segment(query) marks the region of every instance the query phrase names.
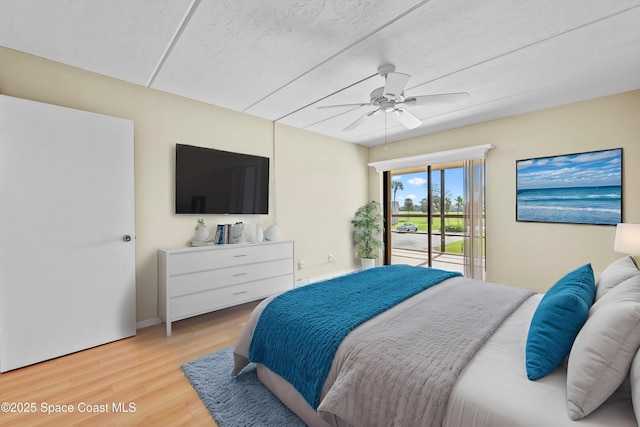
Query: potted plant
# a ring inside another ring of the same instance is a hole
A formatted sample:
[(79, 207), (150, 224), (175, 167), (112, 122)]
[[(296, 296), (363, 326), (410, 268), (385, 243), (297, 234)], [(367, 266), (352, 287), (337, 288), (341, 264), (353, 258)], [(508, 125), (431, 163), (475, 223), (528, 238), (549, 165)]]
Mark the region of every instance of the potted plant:
[(384, 244), (380, 237), (383, 230), (383, 217), (381, 213), (381, 204), (375, 201), (371, 201), (357, 210), (354, 218), (351, 222), (355, 230), (355, 234), (354, 241), (358, 256), (361, 258), (362, 266), (363, 270), (375, 266), (375, 260), (378, 256), (378, 250), (384, 248)]
[(197, 220), (197, 223), (195, 227), (195, 231), (194, 236), (191, 240), (197, 242), (202, 242), (206, 241), (209, 236), (209, 232), (207, 231), (206, 226), (203, 219), (201, 218)]

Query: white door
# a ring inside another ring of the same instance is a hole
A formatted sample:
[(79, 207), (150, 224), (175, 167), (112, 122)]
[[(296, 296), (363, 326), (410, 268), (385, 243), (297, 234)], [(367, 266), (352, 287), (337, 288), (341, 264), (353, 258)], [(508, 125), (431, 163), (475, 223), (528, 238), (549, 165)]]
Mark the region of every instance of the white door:
[(133, 123), (128, 120), (0, 95), (0, 371), (6, 371), (130, 336), (135, 335), (135, 268), (133, 166)]

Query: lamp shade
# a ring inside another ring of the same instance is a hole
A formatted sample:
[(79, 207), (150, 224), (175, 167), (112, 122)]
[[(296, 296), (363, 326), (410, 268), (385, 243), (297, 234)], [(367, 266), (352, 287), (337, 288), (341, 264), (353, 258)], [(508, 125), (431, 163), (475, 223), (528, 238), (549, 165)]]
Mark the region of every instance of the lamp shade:
[(616, 252), (634, 255), (640, 255), (640, 224), (619, 223), (616, 227), (616, 232), (614, 244), (614, 251)]

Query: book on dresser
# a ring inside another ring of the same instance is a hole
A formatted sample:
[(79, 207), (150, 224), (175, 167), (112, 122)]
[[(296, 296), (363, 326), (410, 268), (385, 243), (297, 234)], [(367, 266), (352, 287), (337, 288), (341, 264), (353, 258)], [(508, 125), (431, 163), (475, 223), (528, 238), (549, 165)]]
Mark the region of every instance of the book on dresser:
[(158, 250), (158, 312), (166, 323), (166, 334), (170, 337), (172, 322), (228, 307), (264, 298), (294, 288), (294, 242), (289, 240), (280, 240), (255, 243), (233, 244)]

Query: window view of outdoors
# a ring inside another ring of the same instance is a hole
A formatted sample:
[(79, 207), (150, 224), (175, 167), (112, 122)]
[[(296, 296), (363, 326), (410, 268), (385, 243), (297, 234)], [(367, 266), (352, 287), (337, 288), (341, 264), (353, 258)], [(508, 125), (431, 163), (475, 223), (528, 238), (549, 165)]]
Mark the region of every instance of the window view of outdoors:
[(404, 263), (407, 258), (424, 259), (424, 265), (429, 265), (428, 255), (428, 243), (430, 238), (432, 245), (431, 259), (442, 257), (455, 264), (462, 264), (464, 223), (463, 172), (462, 166), (431, 171), (431, 235), (429, 235), (428, 173), (426, 168), (422, 170), (392, 171), (391, 176), (390, 198), (391, 204), (391, 234), (392, 252), (397, 259), (402, 257)]

